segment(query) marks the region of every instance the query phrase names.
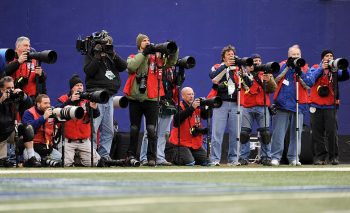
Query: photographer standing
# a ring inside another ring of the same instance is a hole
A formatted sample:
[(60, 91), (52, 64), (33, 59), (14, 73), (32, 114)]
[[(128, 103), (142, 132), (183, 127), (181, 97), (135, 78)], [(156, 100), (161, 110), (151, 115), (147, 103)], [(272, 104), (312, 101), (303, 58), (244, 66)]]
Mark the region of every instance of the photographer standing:
[(127, 63), (113, 50), (113, 38), (104, 30), (99, 33), (93, 33), (92, 39), (97, 43), (89, 53), (85, 56), (84, 71), (87, 77), (85, 78), (87, 92), (92, 92), (102, 90), (106, 90), (110, 96), (109, 101), (105, 104), (99, 104), (97, 105), (101, 115), (94, 120), (94, 142), (96, 145), (97, 132), (100, 131), (100, 139), (97, 151), (101, 157), (111, 161), (110, 152), (111, 146), (114, 134), (113, 119), (114, 108), (113, 107), (113, 97), (119, 90), (121, 83), (119, 73), (123, 71), (127, 68)]
[[(45, 166), (58, 166), (61, 161), (62, 155), (60, 152), (53, 147), (54, 123), (54, 119), (52, 116), (52, 109), (50, 103), (50, 98), (45, 94), (39, 94), (36, 99), (36, 105), (30, 108), (24, 112), (22, 120), (22, 124), (30, 124), (34, 129), (35, 134), (33, 139), (34, 143), (35, 157), (40, 160), (44, 163), (50, 162), (51, 160), (55, 162), (47, 164)], [(23, 158), (27, 159), (28, 157), (25, 153)]]
[[(308, 89), (314, 84), (314, 80), (310, 72), (307, 64), (301, 67), (297, 66), (295, 63), (296, 60), (301, 58), (301, 51), (298, 45), (292, 45), (288, 51), (288, 60), (282, 61), (280, 71), (275, 74), (275, 80), (277, 84), (277, 88), (274, 94), (274, 103), (277, 108), (277, 113), (272, 117), (273, 131), (271, 141), (271, 154), (272, 159), (271, 164), (274, 166), (278, 166), (283, 153), (285, 136), (290, 125), (290, 137), (287, 157), (291, 166), (302, 165), (297, 159), (296, 150), (299, 156), (300, 155), (301, 147), (301, 139), (304, 114), (308, 112)], [(298, 85), (299, 94), (298, 96), (299, 112), (296, 116), (297, 97), (296, 96), (296, 79), (299, 78)], [(297, 115), (299, 119), (299, 130), (298, 135), (296, 135), (297, 119)], [(297, 145), (298, 150), (295, 149)], [(298, 145), (297, 143), (298, 138)]]
[[(173, 116), (176, 112), (175, 103), (177, 91), (175, 87), (175, 82), (174, 82), (176, 78), (175, 73), (175, 68), (173, 67), (165, 70), (162, 77), (162, 82), (165, 94), (165, 95), (161, 97), (160, 105), (160, 110), (158, 118), (157, 145), (157, 165), (164, 166), (171, 166), (172, 164), (165, 159), (165, 154), (164, 152), (166, 144), (166, 138), (170, 132), (170, 127)], [(146, 125), (144, 125), (144, 134), (141, 147), (140, 154), (140, 160), (142, 165), (148, 165), (147, 155), (148, 137)]]
[(173, 66), (176, 64), (178, 57), (178, 50), (176, 46), (176, 54), (164, 54), (165, 56), (155, 50), (154, 45), (150, 45), (150, 41), (148, 36), (143, 34), (139, 34), (136, 39), (138, 51), (137, 55), (130, 55), (127, 60), (129, 77), (124, 88), (124, 92), (129, 100), (129, 116), (131, 125), (130, 128), (130, 145), (127, 154), (129, 160), (134, 159), (137, 151), (139, 134), (142, 116), (144, 115), (146, 120), (146, 125), (148, 140), (147, 156), (148, 162), (148, 166), (156, 166), (156, 154), (157, 144), (156, 125), (158, 118), (158, 112), (159, 110), (157, 102), (158, 94), (159, 97), (164, 96), (164, 89), (161, 81), (158, 89), (158, 78), (161, 80), (162, 72), (162, 70)]
[[(241, 147), (240, 152), (239, 163), (242, 165), (248, 165), (249, 161), (250, 148), (250, 144), (249, 142), (254, 120), (258, 123), (258, 130), (260, 134), (261, 154), (261, 163), (266, 166), (271, 166), (271, 135), (269, 130), (270, 122), (270, 114), (267, 108), (270, 106), (270, 102), (269, 93), (274, 92), (277, 86), (272, 74), (267, 74), (263, 71), (257, 70), (259, 71), (250, 72), (253, 78), (252, 84), (249, 89), (243, 88), (244, 92), (242, 93), (244, 102), (243, 100), (242, 120), (242, 124), (240, 136)], [(253, 59), (254, 65), (258, 66), (262, 64), (262, 60), (260, 54), (254, 54), (250, 57)], [(264, 81), (266, 84), (266, 91), (264, 91)], [(266, 117), (265, 117), (264, 110), (266, 113)], [(265, 120), (266, 119), (266, 127), (265, 124)]]
[[(0, 119), (0, 166), (7, 167), (12, 167), (15, 165), (7, 160), (7, 143), (15, 143), (15, 127), (15, 122), (18, 110), (24, 110), (20, 109), (31, 104), (30, 98), (19, 89), (14, 89), (14, 81), (12, 77), (7, 76), (0, 79)], [(33, 141), (26, 141), (26, 132), (24, 132), (23, 139), (24, 144), (26, 153), (28, 157), (25, 163), (25, 167), (40, 167), (41, 165), (34, 156)], [(17, 142), (16, 146), (20, 145)], [(23, 96), (20, 95), (22, 92)]]
[(319, 65), (317, 64), (312, 67), (310, 71), (314, 73), (316, 80), (315, 84), (311, 89), (310, 96), (311, 108), (310, 106), (311, 118), (312, 140), (312, 145), (315, 165), (325, 165), (328, 163), (335, 165), (339, 165), (338, 152), (338, 136), (337, 132), (338, 126), (337, 122), (336, 111), (339, 106), (339, 92), (338, 81), (344, 81), (349, 79), (349, 69), (345, 70), (330, 67), (329, 61), (335, 59), (332, 50), (324, 50), (321, 54), (321, 61)]
[[(209, 161), (206, 150), (202, 146), (203, 137), (202, 135), (208, 132), (207, 128), (203, 128), (201, 122), (201, 118), (206, 119), (208, 114), (204, 107), (200, 107), (200, 99), (195, 99), (193, 89), (189, 87), (184, 87), (181, 92), (183, 101), (180, 104), (180, 111), (174, 115), (174, 128), (172, 128), (169, 140), (170, 144), (167, 144), (166, 151), (166, 157), (168, 161), (173, 163), (176, 165), (187, 165), (185, 166), (201, 165), (206, 166)], [(179, 145), (178, 138), (178, 128), (180, 128), (180, 143)], [(180, 124), (178, 118), (178, 117), (180, 117)]]
[[(78, 75), (73, 75), (69, 82), (70, 90), (69, 94), (63, 95), (57, 99), (61, 103), (58, 107), (62, 108), (68, 105), (76, 106), (80, 106), (84, 108), (84, 115), (83, 119), (71, 120), (65, 121), (63, 130), (64, 134), (65, 145), (64, 150), (64, 166), (71, 166), (76, 165), (91, 166), (91, 143), (90, 139), (91, 133), (91, 119), (89, 118), (88, 111), (92, 110), (93, 114), (93, 118), (97, 118), (100, 114), (97, 107), (97, 103), (87, 101), (89, 100), (80, 99), (80, 93), (83, 92), (84, 88), (82, 80), (80, 79)], [(100, 157), (94, 148), (93, 158), (94, 166), (98, 164)]]
[(35, 59), (28, 60), (28, 54), (31, 50), (31, 47), (29, 38), (23, 36), (18, 38), (17, 37), (15, 53), (16, 51), (15, 59), (6, 66), (4, 70), (4, 74), (8, 76), (12, 76), (15, 80), (15, 88), (19, 88), (23, 90), (26, 94), (30, 96), (34, 104), (35, 97), (39, 94), (46, 94), (46, 75), (44, 71), (43, 71), (41, 67)]

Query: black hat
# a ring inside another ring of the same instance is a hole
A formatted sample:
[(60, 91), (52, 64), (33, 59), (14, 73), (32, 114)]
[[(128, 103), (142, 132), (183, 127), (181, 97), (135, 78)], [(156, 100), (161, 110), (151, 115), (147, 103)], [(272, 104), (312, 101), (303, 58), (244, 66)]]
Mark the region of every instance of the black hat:
[(259, 54), (255, 53), (256, 54), (252, 54), (251, 57), (252, 59), (259, 58), (261, 59), (261, 56)]
[(325, 50), (321, 53), (321, 61), (324, 57), (324, 56), (330, 53), (334, 56), (333, 51), (329, 49)]
[(84, 82), (80, 79), (79, 75), (76, 74), (75, 73), (69, 81), (69, 85), (71, 90), (76, 84), (80, 83), (82, 83)]

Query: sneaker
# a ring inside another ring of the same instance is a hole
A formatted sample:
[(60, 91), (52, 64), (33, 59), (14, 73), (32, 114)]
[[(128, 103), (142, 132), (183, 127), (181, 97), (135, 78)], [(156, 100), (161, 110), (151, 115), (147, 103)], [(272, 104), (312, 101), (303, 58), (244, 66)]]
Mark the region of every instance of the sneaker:
[(208, 163), (208, 166), (220, 166), (220, 163), (218, 162), (212, 162)]
[(0, 159), (0, 167), (10, 168), (12, 167), (16, 167), (16, 163), (12, 161), (7, 158), (2, 158), (4, 159)]
[(292, 160), (294, 161), (291, 161), (289, 165), (292, 166), (301, 166), (301, 164), (298, 160), (298, 163), (296, 160)]
[(156, 165), (156, 164), (155, 160), (149, 160), (148, 162), (148, 166), (151, 167), (155, 167)]
[(141, 161), (140, 165), (141, 163), (141, 166), (148, 166), (148, 161), (146, 160), (142, 160), (144, 161)]
[(279, 166), (279, 161), (276, 159), (272, 159), (271, 161), (271, 165), (274, 166)]
[(338, 165), (339, 164), (339, 160), (337, 159), (332, 159), (331, 162), (332, 165)]
[(240, 165), (241, 165), (245, 166), (249, 164), (249, 160), (245, 159), (239, 159), (239, 161), (238, 161)]
[(24, 163), (24, 167), (40, 167), (42, 166), (41, 162), (38, 161), (35, 156), (33, 156)]
[(162, 166), (172, 166), (173, 164), (171, 162), (165, 161), (161, 163), (157, 163), (157, 165)]
[(271, 159), (269, 158), (262, 158), (261, 160), (261, 164), (264, 166), (272, 166)]
[(237, 161), (233, 162), (227, 163), (227, 166), (239, 166), (242, 164), (239, 162), (235, 162)]

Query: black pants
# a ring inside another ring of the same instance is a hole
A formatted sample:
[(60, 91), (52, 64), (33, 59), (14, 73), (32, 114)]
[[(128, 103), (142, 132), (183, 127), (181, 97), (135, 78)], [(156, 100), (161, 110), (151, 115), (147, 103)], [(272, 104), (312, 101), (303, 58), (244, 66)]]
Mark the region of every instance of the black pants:
[(201, 147), (198, 149), (194, 149), (187, 147), (180, 146), (176, 146), (170, 143), (167, 143), (166, 146), (165, 152), (166, 160), (176, 165), (189, 165), (194, 163), (194, 161), (196, 165), (207, 165), (209, 161), (207, 157), (207, 153), (205, 149)]
[(158, 120), (158, 114), (159, 110), (157, 106), (157, 101), (146, 101), (142, 102), (130, 100), (129, 104), (129, 108), (130, 128), (130, 143), (129, 148), (127, 154), (129, 156), (135, 156), (137, 152), (139, 135), (142, 117), (144, 114), (146, 121), (146, 126), (148, 137), (147, 160), (156, 160), (157, 141), (156, 128), (156, 124)]
[(337, 122), (337, 118), (335, 114), (333, 109), (317, 109), (315, 113), (311, 113), (312, 144), (312, 148), (314, 158), (314, 162), (319, 160), (324, 161), (331, 161), (334, 159), (338, 159), (338, 141), (337, 128), (338, 130)]

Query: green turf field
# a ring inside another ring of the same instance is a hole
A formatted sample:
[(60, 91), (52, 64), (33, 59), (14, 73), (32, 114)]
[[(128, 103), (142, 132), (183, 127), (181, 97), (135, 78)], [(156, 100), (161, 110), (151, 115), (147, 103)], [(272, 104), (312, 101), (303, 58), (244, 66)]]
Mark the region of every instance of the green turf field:
[(323, 212), (350, 212), (350, 166), (316, 167), (310, 166), (295, 167), (283, 166), (270, 168), (249, 166), (245, 167), (217, 167), (213, 168), (195, 167), (191, 168), (187, 167), (132, 168), (86, 169), (76, 168), (54, 169), (0, 169), (0, 212)]

